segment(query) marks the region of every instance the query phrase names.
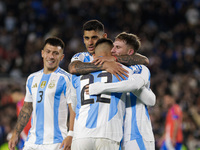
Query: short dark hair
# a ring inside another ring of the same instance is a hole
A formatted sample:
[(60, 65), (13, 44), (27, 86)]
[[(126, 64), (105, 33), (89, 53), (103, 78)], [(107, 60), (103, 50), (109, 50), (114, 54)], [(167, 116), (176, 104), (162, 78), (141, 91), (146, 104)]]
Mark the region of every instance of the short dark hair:
[(126, 44), (130, 46), (134, 49), (134, 53), (136, 53), (139, 49), (141, 45), (140, 39), (134, 34), (123, 32), (119, 34), (115, 37), (115, 41), (117, 39), (123, 40), (122, 41), (126, 42)]
[(91, 31), (92, 30), (97, 31), (104, 32), (104, 26), (100, 21), (96, 20), (91, 20), (87, 21), (86, 23), (84, 23), (83, 27), (83, 31)]
[(50, 37), (46, 39), (44, 43), (44, 47), (43, 45), (44, 48), (46, 44), (49, 44), (53, 46), (60, 46), (64, 51), (65, 45), (64, 43), (60, 38), (56, 37)]
[(111, 46), (113, 46), (113, 41), (111, 39), (107, 38), (103, 38), (99, 39), (96, 43), (95, 46), (96, 48), (99, 44), (106, 43), (107, 43)]

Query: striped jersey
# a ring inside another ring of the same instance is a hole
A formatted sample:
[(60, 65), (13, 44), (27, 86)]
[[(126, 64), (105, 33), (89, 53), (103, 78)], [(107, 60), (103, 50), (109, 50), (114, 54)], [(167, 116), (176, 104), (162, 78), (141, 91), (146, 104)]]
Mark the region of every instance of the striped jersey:
[(86, 85), (97, 82), (113, 83), (119, 81), (115, 76), (105, 71), (97, 71), (99, 72), (94, 72), (86, 75), (82, 75), (78, 76), (74, 75), (72, 77), (72, 84), (76, 90), (77, 95), (77, 99), (76, 116), (74, 126), (74, 139), (85, 138), (89, 137), (98, 138), (107, 138), (118, 142), (122, 139), (123, 133), (123, 121), (125, 113), (125, 103), (126, 93), (113, 93), (94, 95), (87, 95), (85, 92)]
[(76, 54), (72, 57), (71, 62), (72, 62), (77, 60), (83, 62), (89, 62), (93, 61), (93, 56), (88, 52), (81, 52)]
[(67, 104), (72, 103), (70, 95), (71, 87), (71, 75), (59, 67), (56, 71), (50, 74), (44, 74), (42, 70), (32, 74), (28, 78), (26, 84), (26, 91), (25, 102), (32, 102), (33, 108), (31, 124), (31, 128), (28, 135), (27, 142), (35, 144), (47, 144), (62, 143), (63, 139), (67, 136), (67, 125), (68, 109)]
[[(147, 141), (154, 141), (154, 137), (152, 127), (151, 122), (148, 111), (147, 106), (143, 103), (142, 103), (140, 99), (135, 96), (132, 92), (128, 93), (127, 92), (126, 108), (126, 112), (124, 124), (124, 141), (128, 141), (135, 140), (143, 138), (144, 139)], [(150, 72), (148, 68), (146, 66), (142, 65), (135, 65), (131, 67), (133, 71), (133, 72), (132, 76), (140, 76), (144, 82), (145, 87), (149, 88), (150, 86)], [(138, 142), (142, 142), (139, 140), (138, 140)], [(140, 143), (139, 143), (139, 145), (143, 145)], [(128, 77), (131, 78), (131, 76)]]

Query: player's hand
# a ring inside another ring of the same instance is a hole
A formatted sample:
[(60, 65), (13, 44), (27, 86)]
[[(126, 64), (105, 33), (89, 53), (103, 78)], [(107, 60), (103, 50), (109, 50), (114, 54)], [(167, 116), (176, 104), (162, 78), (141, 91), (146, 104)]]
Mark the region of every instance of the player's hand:
[(17, 134), (13, 133), (11, 138), (8, 143), (8, 146), (9, 150), (15, 150), (15, 146), (17, 145), (19, 138)]
[(71, 136), (67, 136), (62, 142), (60, 146), (60, 149), (64, 146), (63, 150), (71, 150), (71, 146), (72, 140), (73, 137)]
[(103, 69), (110, 73), (115, 75), (117, 78), (117, 79), (121, 81), (120, 77), (125, 80), (125, 77), (128, 77), (128, 73), (127, 75), (128, 71), (125, 69), (124, 69), (120, 63), (113, 61), (109, 61), (111, 62), (104, 62), (103, 67)]
[(116, 58), (113, 56), (102, 56), (104, 57), (99, 57), (95, 58), (92, 62), (93, 63), (96, 65), (102, 65), (104, 62), (109, 61), (116, 61)]
[(88, 96), (89, 94), (89, 84), (85, 86), (85, 91)]

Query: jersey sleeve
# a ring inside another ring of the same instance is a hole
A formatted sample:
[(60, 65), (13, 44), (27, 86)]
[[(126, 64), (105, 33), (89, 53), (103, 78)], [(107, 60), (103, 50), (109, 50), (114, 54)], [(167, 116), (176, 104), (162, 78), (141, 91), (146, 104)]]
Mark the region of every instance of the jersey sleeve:
[(133, 69), (133, 74), (130, 78), (129, 76), (130, 80), (132, 78), (136, 78), (138, 75), (141, 79), (142, 81), (143, 79), (144, 85), (147, 85), (150, 80), (150, 75), (151, 77), (149, 69), (145, 66), (143, 65), (135, 65), (130, 67)]
[(76, 54), (72, 57), (71, 62), (75, 61), (79, 61), (84, 62), (84, 59), (85, 57), (83, 53), (78, 53)]
[(71, 79), (71, 74), (68, 79), (67, 75), (65, 78), (66, 82), (66, 84), (64, 93), (66, 100), (67, 98), (67, 103), (70, 104), (68, 103), (72, 103), (71, 96), (71, 86), (72, 88)]
[(24, 101), (27, 102), (33, 102), (32, 96), (31, 87), (32, 81), (31, 83), (32, 78), (28, 77), (27, 81), (26, 82), (26, 92)]
[(136, 96), (138, 97), (136, 98), (139, 98), (145, 105), (150, 106), (154, 106), (156, 102), (156, 97), (154, 93), (153, 93), (151, 89), (147, 89), (144, 85), (141, 89), (133, 91), (132, 93)]

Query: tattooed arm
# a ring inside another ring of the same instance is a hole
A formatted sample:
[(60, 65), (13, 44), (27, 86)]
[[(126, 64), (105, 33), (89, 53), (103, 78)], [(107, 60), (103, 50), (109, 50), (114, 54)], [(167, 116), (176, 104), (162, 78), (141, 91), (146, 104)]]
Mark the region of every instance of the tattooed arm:
[(110, 73), (115, 75), (118, 79), (119, 80), (121, 80), (120, 77), (124, 79), (125, 79), (125, 76), (128, 77), (127, 73), (128, 71), (121, 67), (122, 66), (118, 63), (113, 61), (114, 62), (105, 62), (101, 64), (96, 65), (92, 63), (86, 63), (79, 61), (74, 61), (69, 64), (69, 71), (71, 74), (82, 75), (97, 71), (104, 70), (105, 70)]
[(119, 56), (115, 56), (117, 57), (117, 61), (125, 65), (134, 65), (141, 64), (148, 65), (149, 63), (149, 59), (145, 56), (138, 53), (133, 54), (135, 55), (129, 55)]
[(82, 75), (87, 74), (93, 72), (102, 70), (102, 66), (104, 65), (97, 65), (97, 66), (92, 63), (87, 63), (79, 61), (74, 61), (70, 63), (68, 69), (71, 74)]
[(22, 131), (28, 122), (30, 118), (33, 108), (32, 106), (32, 102), (24, 102), (24, 104), (22, 108), (18, 117), (17, 123), (15, 128), (12, 134), (12, 136), (10, 140), (9, 141), (8, 145), (10, 150), (15, 150), (15, 147), (18, 141), (19, 136)]

